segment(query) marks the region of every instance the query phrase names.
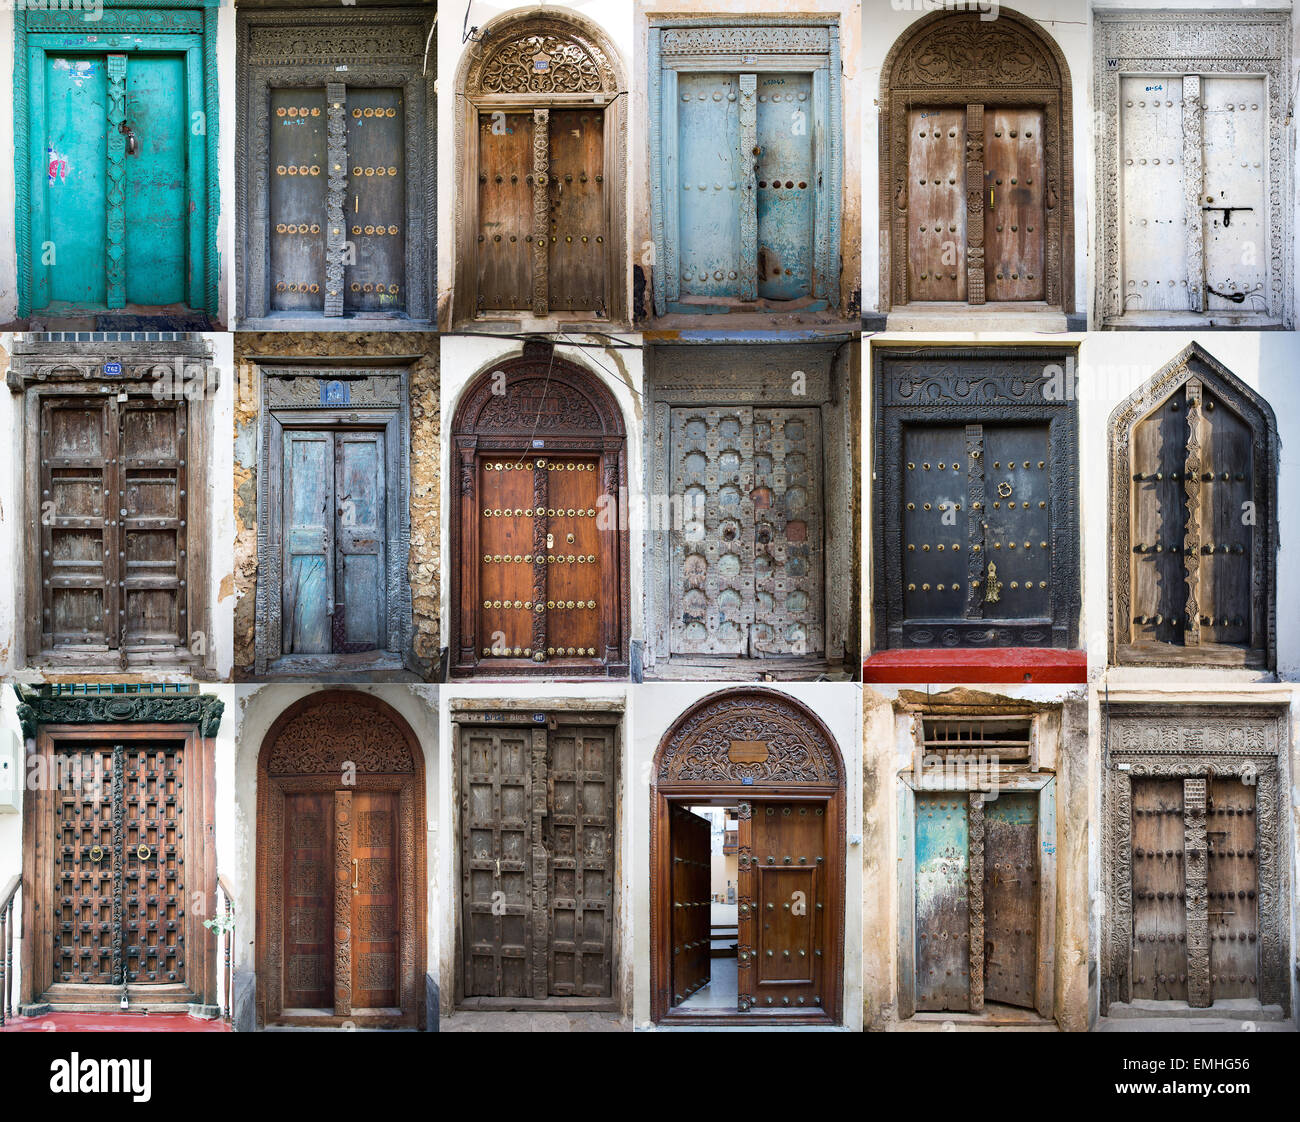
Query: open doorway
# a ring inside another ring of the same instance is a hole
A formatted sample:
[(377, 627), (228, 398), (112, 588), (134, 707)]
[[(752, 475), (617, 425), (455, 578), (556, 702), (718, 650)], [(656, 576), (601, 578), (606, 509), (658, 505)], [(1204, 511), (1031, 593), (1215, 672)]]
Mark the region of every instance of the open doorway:
[(738, 934), (737, 893), (738, 813), (735, 804), (727, 806), (674, 806), (671, 819), (674, 889), (672, 1003), (685, 1011), (736, 1011), (738, 992)]

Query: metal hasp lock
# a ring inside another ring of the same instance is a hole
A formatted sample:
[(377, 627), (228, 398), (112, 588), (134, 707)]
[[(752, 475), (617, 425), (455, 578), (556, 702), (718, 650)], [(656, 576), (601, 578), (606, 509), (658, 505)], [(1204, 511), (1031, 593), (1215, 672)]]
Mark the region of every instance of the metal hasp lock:
[(138, 148), (138, 141), (131, 125), (124, 120), (119, 126), (119, 130), (126, 138), (126, 151), (127, 155), (133, 155), (137, 154)]
[(1241, 206), (1213, 205), (1213, 197), (1207, 197), (1207, 203), (1200, 209), (1208, 211), (1219, 211), (1223, 213), (1223, 225), (1225, 229), (1231, 226), (1231, 213), (1235, 211), (1253, 211), (1254, 208), (1250, 206)]

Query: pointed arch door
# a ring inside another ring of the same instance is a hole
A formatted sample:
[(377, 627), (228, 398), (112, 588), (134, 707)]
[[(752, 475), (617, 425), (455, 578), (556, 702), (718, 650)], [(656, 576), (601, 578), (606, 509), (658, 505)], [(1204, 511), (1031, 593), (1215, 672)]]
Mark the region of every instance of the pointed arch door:
[(452, 428), (460, 499), (451, 504), (453, 675), (464, 677), (483, 672), (501, 675), (573, 674), (618, 677), (627, 674), (629, 597), (625, 503), (627, 477), (625, 428), (616, 400), (591, 373), (555, 355), (549, 342), (528, 342), (518, 357), (493, 365), (465, 391)]

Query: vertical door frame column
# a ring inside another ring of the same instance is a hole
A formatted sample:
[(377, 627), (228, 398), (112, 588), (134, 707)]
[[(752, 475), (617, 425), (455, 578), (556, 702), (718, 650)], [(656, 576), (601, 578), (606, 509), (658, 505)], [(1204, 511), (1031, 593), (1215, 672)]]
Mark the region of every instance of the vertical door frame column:
[[(399, 670), (412, 659), (412, 599), (408, 568), (410, 541), (410, 452), (409, 391), (411, 368), (421, 355), (248, 356), (257, 367), (259, 388), (257, 467), (258, 543), (258, 572), (255, 601), (255, 674), (275, 673), (274, 663), (282, 657), (282, 594), (283, 554), (281, 437), (285, 427), (318, 427), (341, 431), (358, 427), (384, 428), (387, 475), (387, 647), (376, 655), (376, 669)], [(318, 661), (320, 671), (328, 671), (332, 655), (298, 656)]]
[[(1263, 228), (1271, 232), (1267, 269), (1268, 312), (1258, 317), (1261, 326), (1274, 323), (1289, 329), (1294, 326), (1293, 162), (1289, 157), (1295, 139), (1291, 121), (1292, 17), (1288, 12), (1261, 10), (1175, 11), (1096, 11), (1093, 48), (1095, 109), (1099, 124), (1094, 196), (1096, 203), (1095, 237), (1096, 279), (1092, 312), (1096, 327), (1125, 329), (1120, 246), (1124, 204), (1120, 194), (1120, 79), (1127, 75), (1157, 74), (1177, 77), (1183, 84), (1184, 100), (1188, 270), (1203, 256), (1201, 197), (1203, 92), (1205, 77), (1264, 76), (1267, 100), (1265, 194), (1268, 212)], [(1197, 277), (1197, 310), (1184, 313), (1187, 328), (1208, 323), (1201, 276)]]
[[(216, 913), (215, 782), (215, 742), (225, 703), (213, 695), (126, 693), (68, 697), (47, 686), (42, 690), (19, 689), (18, 717), (26, 744), (24, 775), (34, 758), (50, 758), (59, 747), (104, 742), (170, 741), (184, 745), (184, 808), (189, 814), (182, 856), (193, 877), (184, 882), (185, 983), (198, 1005), (217, 1006), (216, 947), (201, 921)], [(38, 1001), (52, 982), (51, 929), (55, 917), (53, 843), (47, 832), (55, 812), (58, 790), (48, 786), (24, 791), (22, 852), (23, 874), (22, 959), (20, 1001), (26, 1005)], [(121, 992), (115, 985), (106, 997), (115, 1008)], [(201, 906), (194, 906), (194, 894), (200, 894)]]
[[(772, 689), (741, 687), (709, 693), (690, 705), (667, 729), (656, 748), (650, 778), (650, 961), (651, 1015), (653, 1021), (755, 1025), (770, 1016), (755, 1006), (748, 1012), (694, 1012), (675, 1009), (671, 1003), (672, 915), (671, 806), (750, 804), (763, 801), (808, 802), (825, 808), (827, 905), (824, 912), (826, 944), (822, 967), (825, 996), (821, 1010), (780, 1013), (779, 1024), (838, 1024), (842, 1022), (846, 876), (846, 771), (839, 745), (827, 726), (796, 696)], [(738, 906), (746, 905), (738, 893)]]
[[(26, 479), (23, 516), (25, 560), (22, 593), (26, 607), (26, 660), (29, 665), (50, 656), (43, 643), (42, 591), (47, 577), (42, 556), (43, 502), (40, 483), (42, 475), (42, 404), (48, 398), (111, 397), (124, 393), (154, 401), (162, 389), (162, 400), (181, 400), (186, 430), (182, 444), (186, 518), (185, 560), (179, 567), (186, 589), (179, 602), (182, 635), (213, 635), (207, 503), (213, 397), (220, 381), (209, 343), (198, 336), (169, 332), (155, 341), (75, 341), (75, 334), (61, 335), (31, 336), (14, 343), (14, 358), (6, 380), (11, 392), (24, 395), (22, 438)], [(84, 672), (120, 673), (125, 649), (105, 655), (80, 655), (64, 649), (54, 657)], [(178, 656), (177, 664), (202, 677), (216, 670), (216, 647), (208, 642), (201, 656)], [(106, 506), (105, 517), (114, 523), (119, 518)], [(118, 373), (108, 372), (117, 363)]]
[[(436, 323), (437, 281), (435, 96), (436, 51), (427, 47), (432, 17), (418, 8), (390, 9), (267, 11), (241, 8), (236, 14), (239, 65), (236, 77), (236, 246), (237, 304), (240, 329), (275, 328), (283, 322), (269, 316), (272, 281), (270, 274), (270, 178), (271, 89), (321, 89), (327, 92), (329, 174), (326, 213), (320, 215), (327, 237), (324, 313), (296, 313), (323, 329), (355, 330), (360, 322), (370, 331), (383, 328), (416, 329)], [(403, 101), (403, 158), (406, 177), (404, 315), (356, 317), (343, 315), (345, 258), (350, 239), (343, 224), (348, 168), (339, 158), (346, 151), (345, 102), (347, 90), (400, 88)]]
[[(840, 306), (843, 169), (843, 118), (839, 15), (762, 15), (650, 16), (648, 39), (649, 162), (653, 248), (652, 291), (655, 315), (682, 310), (679, 211), (678, 73), (722, 70), (739, 75), (740, 160), (749, 169), (739, 186), (746, 203), (740, 215), (742, 254), (751, 250), (757, 260), (756, 197), (751, 152), (756, 145), (756, 74), (764, 72), (811, 73), (815, 173), (822, 187), (814, 215), (811, 298), (824, 299), (832, 310)], [(757, 267), (751, 288), (749, 278), (742, 276), (742, 299), (757, 298)]]
[(1259, 998), (1262, 1005), (1280, 1005), (1289, 1015), (1292, 1005), (1290, 930), (1290, 832), (1287, 826), (1290, 704), (1268, 701), (1187, 703), (1114, 699), (1101, 701), (1102, 755), (1101, 891), (1105, 900), (1100, 937), (1100, 1013), (1106, 1015), (1112, 1002), (1132, 1001), (1133, 910), (1132, 783), (1137, 778), (1183, 779), (1187, 798), (1199, 801), (1199, 817), (1192, 802), (1186, 804), (1188, 1003), (1202, 1007), (1210, 1006), (1209, 943), (1206, 927), (1206, 873), (1205, 788), (1208, 778), (1235, 778), (1256, 789)]
[[(191, 308), (215, 315), (219, 312), (218, 193), (218, 115), (216, 41), (219, 0), (107, 0), (100, 21), (93, 26), (97, 36), (83, 48), (122, 56), (122, 51), (182, 52), (186, 58), (186, 199), (194, 214), (187, 213), (186, 253), (190, 264), (185, 298)], [(40, 147), (30, 103), (15, 99), (14, 121), (18, 317), (31, 315), (42, 268), (32, 225), (34, 208), (46, 176), (45, 153)], [(14, 15), (14, 89), (28, 91), (28, 99), (44, 91), (44, 52), (49, 49), (76, 50), (68, 42), (69, 35), (88, 31), (79, 9), (18, 9)], [(120, 307), (124, 301), (124, 227), (110, 225), (105, 270), (109, 278), (107, 307)], [(106, 129), (108, 164), (106, 185), (110, 196), (124, 192), (125, 139), (114, 129)], [(109, 120), (124, 114), (125, 73), (110, 75)], [(196, 134), (193, 130), (195, 115), (202, 116), (203, 130)]]
[[(888, 312), (912, 303), (908, 287), (909, 185), (909, 110), (922, 107), (962, 109), (966, 114), (966, 163), (968, 305), (985, 303), (984, 191), (985, 118), (989, 107), (1041, 108), (1044, 115), (1046, 304), (1067, 314), (1074, 312), (1074, 259), (1073, 108), (1069, 68), (1057, 44), (1032, 20), (1003, 6), (996, 21), (982, 21), (979, 11), (965, 10), (932, 13), (915, 21), (893, 45), (882, 68), (880, 99), (880, 311)], [(992, 60), (973, 73), (961, 69), (968, 52)], [(917, 60), (924, 55), (927, 65), (923, 71)]]
[[(590, 109), (604, 116), (605, 255), (606, 283), (604, 324), (627, 323), (626, 246), (627, 81), (624, 66), (612, 41), (597, 24), (571, 11), (530, 9), (502, 14), (489, 22), (466, 50), (455, 78), (453, 116), (455, 137), (454, 276), (450, 322), (465, 326), (480, 318), (499, 321), (527, 313), (539, 318), (550, 317), (547, 245), (550, 201), (549, 113), (554, 110)], [(478, 312), (478, 260), (476, 234), (478, 227), (479, 117), (482, 112), (525, 113), (533, 116), (533, 227), (531, 307), (516, 311)], [(556, 55), (542, 71), (529, 53), (533, 37), (550, 43)]]

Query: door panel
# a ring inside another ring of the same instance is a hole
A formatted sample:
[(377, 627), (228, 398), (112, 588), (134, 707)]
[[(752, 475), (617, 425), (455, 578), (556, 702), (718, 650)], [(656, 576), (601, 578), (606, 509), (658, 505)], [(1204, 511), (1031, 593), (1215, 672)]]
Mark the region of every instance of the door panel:
[(1044, 181), (1043, 116), (1041, 110), (1026, 108), (998, 108), (991, 111), (985, 134), (985, 184), (989, 205), (985, 208), (986, 290), (988, 300), (1043, 300), (1045, 295)]
[(530, 883), (535, 840), (531, 735), (528, 730), (507, 730), (461, 728), (462, 908), (465, 997), (534, 997), (532, 968), (534, 903)]
[(1132, 781), (1132, 877), (1133, 951), (1131, 983), (1133, 999), (1171, 1000), (1186, 1001), (1188, 992), (1187, 923), (1186, 887), (1183, 861), (1185, 840), (1183, 779), (1139, 778)]
[(398, 924), (400, 875), (397, 842), (398, 796), (396, 792), (355, 791), (352, 798), (352, 849), (354, 865), (354, 888), (351, 899), (352, 989), (352, 1009), (394, 1008), (399, 1005), (397, 977), (399, 950)]
[(126, 121), (137, 137), (137, 153), (125, 155), (126, 183), (124, 207), (125, 253), (128, 302), (143, 305), (182, 304), (186, 301), (188, 232), (186, 166), (187, 135), (185, 62), (182, 56), (143, 54), (129, 57), (127, 67)]
[(996, 799), (984, 803), (985, 841), (984, 876), (985, 936), (985, 1000), (1034, 1009), (1036, 999), (1038, 912), (1038, 845), (1037, 794), (1000, 792)]
[(114, 748), (97, 744), (76, 754), (58, 753), (53, 757), (59, 775), (77, 777), (75, 782), (62, 784), (55, 807), (51, 844), (58, 855), (55, 877), (54, 971), (51, 983), (120, 984), (120, 931), (113, 923), (117, 908), (120, 856), (115, 839), (116, 806), (112, 799), (103, 797), (105, 787), (111, 791), (114, 773)]
[(550, 310), (595, 310), (603, 308), (606, 279), (604, 176), (604, 116), (600, 110), (550, 110), (549, 250), (548, 267)]
[(1203, 390), (1199, 425), (1202, 478), (1200, 589), (1201, 642), (1248, 646), (1252, 641), (1252, 568), (1255, 558), (1255, 526), (1242, 516), (1255, 494), (1253, 478), (1254, 441), (1250, 427), (1223, 400)]
[(815, 182), (813, 143), (812, 75), (806, 74), (766, 74), (758, 76), (756, 125), (759, 153), (757, 161), (758, 295), (763, 299), (792, 300), (812, 294), (812, 272)]
[(916, 426), (904, 428), (902, 496), (903, 584), (903, 617), (908, 620), (961, 618), (967, 614), (967, 518), (970, 505), (967, 501), (966, 432), (962, 426)]
[(1188, 287), (1187, 231), (1185, 214), (1184, 119), (1183, 82), (1176, 76), (1121, 77), (1120, 82), (1120, 185), (1124, 218), (1120, 236), (1122, 259), (1122, 298), (1124, 311), (1169, 310), (1188, 311), (1193, 305)]
[(107, 199), (107, 152), (108, 86), (105, 55), (45, 54), (45, 130), (47, 163), (45, 185), (48, 234), (35, 240), (52, 242), (57, 252), (49, 267), (49, 300), (102, 305), (106, 301)]
[(479, 574), (480, 609), (478, 631), (484, 644), (482, 656), (514, 654), (519, 657), (532, 656), (533, 617), (543, 605), (534, 603), (534, 471), (532, 459), (495, 456), (478, 461), (480, 473), (478, 492), (483, 504), (479, 528), (479, 545), (482, 551)]
[(965, 109), (917, 108), (909, 112), (908, 229), (908, 294), (913, 301), (964, 301), (967, 296), (966, 256), (967, 214), (965, 183)]
[(343, 654), (387, 647), (386, 606), (386, 564), (387, 516), (384, 433), (377, 432), (340, 432), (334, 438), (336, 481), (334, 508), (337, 546), (335, 610), (332, 619), (332, 650)]
[(918, 792), (915, 797), (916, 973), (916, 1010), (921, 1011), (935, 1010), (966, 1011), (970, 1008), (969, 822), (967, 795), (963, 792)]
[(405, 121), (402, 93), (396, 89), (348, 89), (346, 97), (346, 140), (350, 174), (345, 202), (345, 217), (355, 249), (355, 261), (344, 271), (344, 308), (348, 311), (398, 312), (405, 308)]
[(1207, 815), (1208, 867), (1207, 882), (1210, 977), (1214, 1001), (1235, 998), (1258, 998), (1259, 947), (1258, 938), (1258, 851), (1255, 788), (1236, 779), (1214, 778), (1209, 781)]
[(275, 310), (323, 312), (326, 245), (325, 231), (328, 172), (326, 98), (324, 89), (275, 89), (270, 92), (269, 160), (268, 179), (270, 239), (269, 266), (271, 287), (270, 306)]
[(548, 804), (541, 834), (549, 857), (549, 902), (548, 995), (602, 998), (611, 995), (611, 952), (614, 861), (613, 842), (614, 803), (613, 764), (613, 740), (609, 730), (562, 725), (547, 734), (547, 770)]
[(984, 425), (985, 510), (986, 524), (984, 551), (991, 564), (997, 564), (997, 600), (989, 599), (989, 585), (985, 585), (984, 618), (1045, 619), (1051, 616), (1052, 545), (1048, 504), (1051, 500), (1049, 481), (1050, 450), (1045, 426), (994, 426)]
[(1184, 642), (1187, 589), (1183, 550), (1187, 506), (1186, 484), (1183, 479), (1188, 441), (1186, 394), (1180, 391), (1173, 394), (1135, 428), (1131, 446), (1133, 468), (1130, 539), (1134, 545), (1131, 564), (1131, 634), (1133, 642)]
[[(1247, 293), (1246, 301), (1239, 305), (1207, 292), (1206, 307), (1211, 311), (1238, 309), (1258, 312), (1267, 310), (1267, 296), (1264, 292), (1270, 240), (1265, 205), (1266, 153), (1266, 91), (1263, 77), (1209, 76), (1202, 79), (1204, 170), (1201, 198), (1205, 253), (1205, 281), (1208, 289), (1221, 293)], [(1224, 213), (1222, 207), (1247, 208)]]
[(598, 462), (593, 459), (548, 460), (547, 471), (547, 523), (548, 545), (546, 575), (548, 656), (563, 657), (594, 657), (603, 653), (601, 634), (601, 556), (596, 518), (599, 495)]
[(533, 118), (531, 113), (482, 113), (479, 117), (478, 241), (477, 246), (479, 310), (519, 310), (532, 308), (533, 204)]
[(709, 820), (693, 813), (687, 808), (672, 804), (670, 810), (672, 956), (670, 961), (671, 977), (671, 1005), (679, 1004), (710, 982), (711, 968), (711, 824)]
[(334, 894), (332, 881), (334, 824), (334, 797), (332, 793), (294, 793), (285, 795), (283, 849), (285, 865), (283, 876), (284, 899), (284, 1009), (334, 1009)]
[(678, 76), (678, 126), (680, 171), (679, 212), (682, 278), (680, 289), (682, 297), (739, 298), (742, 286), (740, 272), (742, 268), (740, 199), (747, 172), (743, 165), (750, 156), (741, 154), (738, 75), (680, 72)]
[(284, 559), (282, 624), (284, 653), (311, 654), (331, 651), (331, 616), (333, 612), (333, 525), (334, 439), (331, 433), (285, 430), (283, 439), (284, 503), (283, 551)]

